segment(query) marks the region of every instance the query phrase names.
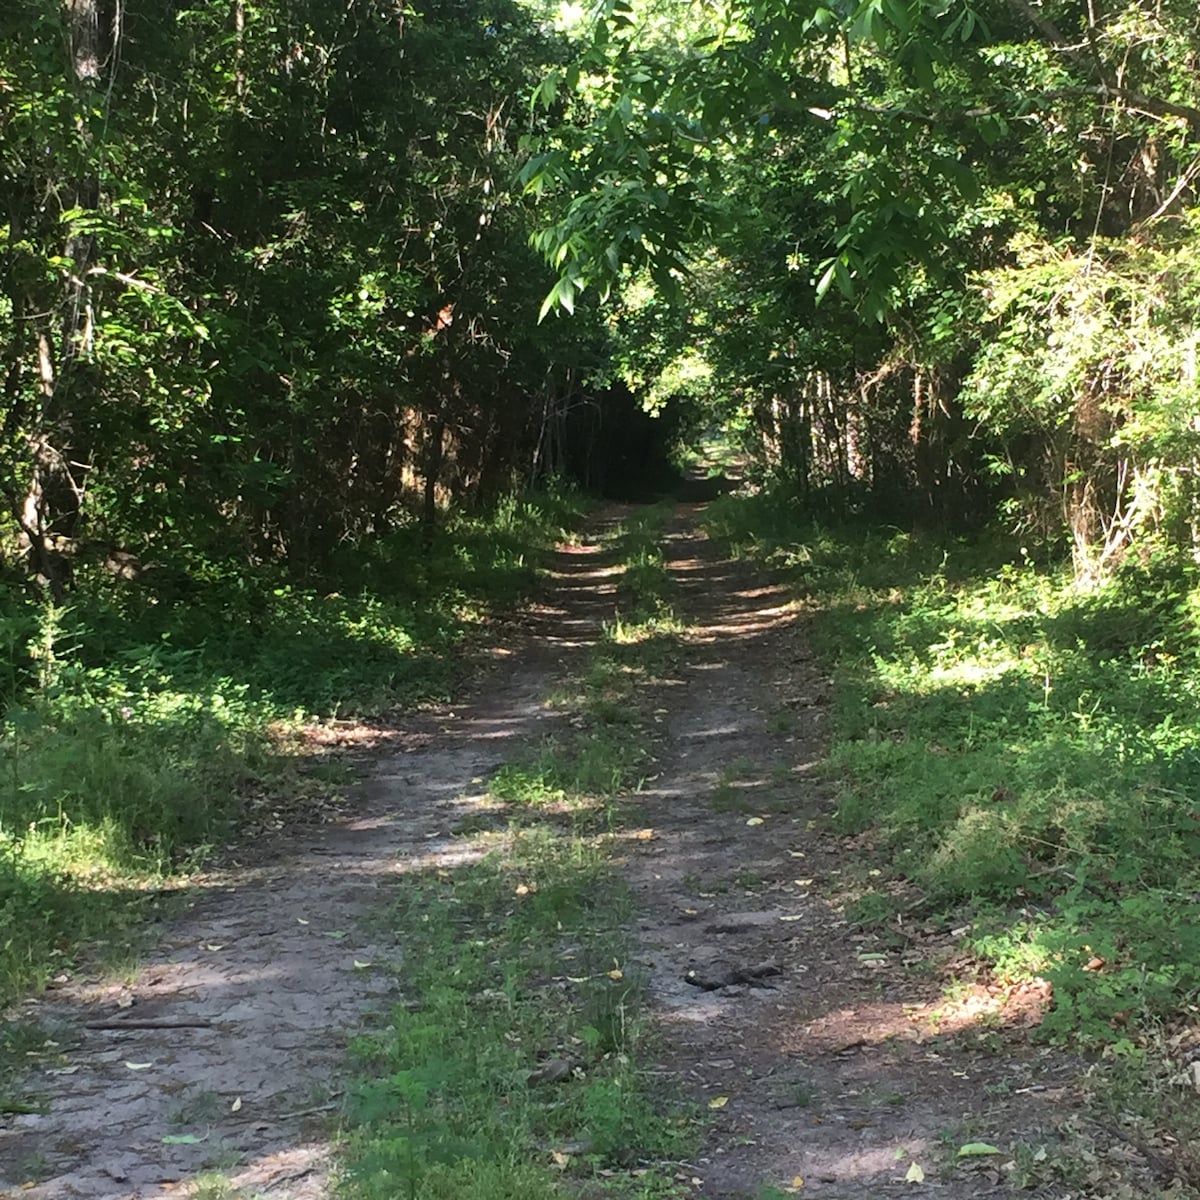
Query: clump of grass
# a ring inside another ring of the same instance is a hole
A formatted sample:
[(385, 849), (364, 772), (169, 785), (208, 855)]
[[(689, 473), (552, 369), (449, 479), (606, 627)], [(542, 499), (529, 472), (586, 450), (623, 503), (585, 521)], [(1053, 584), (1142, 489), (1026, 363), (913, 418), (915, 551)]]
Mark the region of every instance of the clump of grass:
[(614, 795), (635, 788), (641, 779), (649, 751), (638, 742), (601, 727), (570, 739), (550, 739), (532, 759), (503, 765), (492, 780), (489, 791), (497, 800), (521, 806), (538, 807), (554, 804), (585, 805), (594, 798)]

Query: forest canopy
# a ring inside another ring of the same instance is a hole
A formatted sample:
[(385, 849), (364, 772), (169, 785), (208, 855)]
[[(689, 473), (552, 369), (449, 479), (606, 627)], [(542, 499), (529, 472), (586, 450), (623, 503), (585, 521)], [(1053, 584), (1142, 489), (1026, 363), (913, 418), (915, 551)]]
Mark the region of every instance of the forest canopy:
[[(3, 327), (0, 463), (10, 554), (57, 593), (88, 563), (124, 554), (194, 572), (213, 558), (320, 569), (335, 549), (541, 476), (572, 473), (595, 485), (649, 472), (679, 427), (731, 426), (760, 470), (837, 509), (875, 503), (927, 520), (1006, 518), (1032, 535), (1072, 545), (1080, 575), (1104, 575), (1139, 541), (1195, 545), (1195, 179), (1200, 170), (1200, 16), (1187, 0), (809, 0), (801, 4), (607, 0), (597, 8), (494, 2), (99, 0), (15, 0), (0, 18), (0, 323)], [(635, 417), (668, 408), (670, 427)]]

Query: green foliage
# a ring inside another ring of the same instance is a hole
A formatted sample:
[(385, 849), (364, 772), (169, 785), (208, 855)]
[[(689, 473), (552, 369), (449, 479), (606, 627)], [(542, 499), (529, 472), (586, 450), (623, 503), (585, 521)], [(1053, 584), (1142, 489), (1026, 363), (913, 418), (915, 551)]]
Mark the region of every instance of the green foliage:
[[(739, 539), (745, 551), (778, 563), (817, 609), (814, 640), (839, 663), (828, 770), (839, 783), (838, 822), (845, 830), (875, 829), (899, 868), (923, 890), (931, 907), (971, 903), (977, 907), (975, 949), (1010, 975), (1042, 974), (1053, 983), (1055, 1002), (1044, 1031), (1109, 1041), (1127, 1037), (1127, 1024), (1169, 1012), (1200, 988), (1196, 858), (1200, 833), (1191, 799), (1200, 785), (1200, 694), (1195, 686), (1200, 572), (1187, 560), (1127, 567), (1101, 589), (1080, 590), (1070, 572), (1033, 566), (1006, 539), (967, 546), (947, 539), (846, 529), (833, 532), (782, 521), (786, 503), (760, 497), (725, 501), (714, 513), (714, 527)], [(875, 904), (865, 897), (855, 919), (873, 920)]]
[(534, 322), (548, 280), (526, 243), (531, 217), (513, 182), (521, 136), (530, 132), (526, 99), (544, 68), (562, 56), (561, 40), (511, 0), (428, 5), (401, 15), (380, 1), (237, 4), (236, 29), (229, 8), (155, 0), (95, 31), (49, 0), (19, 0), (0, 15), (0, 69), (7, 113), (0, 137), (0, 350), (0, 500), (6, 515), (0, 546), (59, 596), (104, 559), (196, 581), (268, 562), (328, 580), (331, 565), (385, 542), (421, 508), (427, 526), (449, 499), (490, 503), (518, 482), (561, 470), (571, 437), (567, 415), (587, 387), (583, 377), (604, 352), (598, 324), (581, 320), (549, 337)]
[[(998, 511), (1028, 536), (1071, 545), (1080, 577), (1104, 578), (1134, 546), (1194, 541), (1195, 158), (1200, 125), (1195, 11), (1186, 4), (1123, 3), (1111, 7), (874, 0), (859, 4), (721, 4), (696, 14), (624, 0), (601, 6), (596, 23), (578, 31), (575, 60), (540, 90), (541, 99), (566, 110), (524, 172), (545, 213), (536, 244), (561, 276), (549, 305), (590, 286), (613, 295), (613, 368), (651, 406), (665, 395), (688, 395), (698, 425), (723, 424), (751, 454), (751, 475), (783, 483), (839, 519), (853, 511), (976, 527)], [(646, 18), (651, 9), (674, 16), (671, 38)]]

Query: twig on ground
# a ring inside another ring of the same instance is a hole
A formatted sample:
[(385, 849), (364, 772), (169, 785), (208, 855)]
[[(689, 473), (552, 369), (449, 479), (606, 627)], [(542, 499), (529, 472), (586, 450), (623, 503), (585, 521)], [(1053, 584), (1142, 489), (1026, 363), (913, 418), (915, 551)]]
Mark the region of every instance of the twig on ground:
[(172, 1020), (138, 1019), (98, 1021), (85, 1023), (84, 1028), (90, 1030), (154, 1030), (200, 1028), (214, 1028), (211, 1021), (196, 1018)]
[(277, 1119), (281, 1120), (298, 1118), (330, 1111), (339, 1106), (342, 1093), (338, 1092), (328, 1101), (322, 1104), (299, 1110), (290, 1111), (277, 1114)]
[(1154, 1174), (1161, 1182), (1168, 1183), (1179, 1175), (1180, 1171), (1172, 1161), (1151, 1148), (1146, 1143), (1129, 1132), (1107, 1122), (1092, 1118), (1093, 1123), (1110, 1135), (1124, 1142), (1138, 1152), (1146, 1161)]

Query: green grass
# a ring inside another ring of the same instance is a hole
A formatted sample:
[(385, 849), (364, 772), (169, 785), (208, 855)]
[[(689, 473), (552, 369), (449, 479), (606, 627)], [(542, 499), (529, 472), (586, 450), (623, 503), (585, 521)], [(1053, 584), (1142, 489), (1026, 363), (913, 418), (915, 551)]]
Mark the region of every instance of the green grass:
[(129, 583), (83, 579), (64, 607), (38, 605), (13, 590), (0, 609), (0, 1005), (73, 966), (85, 945), (94, 957), (121, 956), (162, 900), (156, 886), (229, 838), (249, 809), (285, 792), (291, 797), (324, 785), (297, 775), (298, 740), (289, 732), (308, 720), (387, 713), (448, 694), (462, 668), (457, 648), (497, 611), (509, 607), (533, 587), (540, 555), (578, 512), (571, 498), (550, 496), (505, 501), (489, 514), (451, 516), (428, 554), (416, 530), (403, 530), (345, 561), (323, 580), (289, 578), (272, 568), (248, 575), (217, 564), (188, 576), (160, 567)]
[[(1165, 561), (1129, 567), (1102, 589), (1081, 593), (1064, 571), (1030, 562), (1020, 547), (1000, 538), (965, 540), (879, 529), (814, 527), (787, 499), (766, 495), (720, 500), (710, 512), (713, 532), (784, 573), (813, 609), (813, 644), (838, 670), (827, 771), (839, 784), (836, 824), (845, 832), (872, 831), (898, 871), (925, 897), (926, 911), (970, 906), (974, 950), (1006, 977), (1042, 975), (1052, 982), (1055, 1000), (1042, 1032), (1138, 1050), (1140, 1030), (1182, 1011), (1200, 990), (1200, 658), (1200, 577), (1194, 568)], [(874, 920), (879, 903), (864, 901), (854, 919)]]
[[(368, 1077), (355, 1088), (344, 1158), (346, 1195), (361, 1200), (497, 1197), (532, 1191), (533, 1195), (564, 1196), (559, 1181), (684, 1155), (694, 1139), (689, 1114), (663, 1106), (637, 1065), (644, 1033), (640, 1011), (641, 985), (626, 961), (629, 899), (606, 862), (603, 842), (527, 827), (475, 865), (408, 884), (393, 916), (407, 944), (402, 974), (407, 1002), (392, 1013), (385, 1032), (358, 1040), (353, 1053)], [(550, 1063), (561, 1063), (562, 1078), (540, 1084), (536, 1073)]]
[[(407, 996), (379, 1033), (360, 1039), (353, 1048), (362, 1080), (353, 1090), (343, 1151), (343, 1195), (349, 1200), (544, 1200), (584, 1194), (655, 1198), (678, 1196), (674, 1160), (687, 1157), (696, 1144), (697, 1116), (659, 1092), (641, 1065), (647, 1033), (642, 1012), (643, 982), (629, 960), (631, 899), (608, 858), (612, 840), (624, 823), (622, 797), (635, 788), (652, 753), (649, 688), (667, 657), (661, 630), (622, 624), (638, 636), (602, 637), (575, 686), (558, 700), (578, 708), (583, 726), (500, 770), (489, 790), (514, 818), (506, 834), (481, 834), (479, 859), (465, 866), (403, 879), (392, 918), (405, 949), (399, 976)], [(599, 811), (603, 820), (562, 824), (544, 809), (561, 806)], [(627, 533), (613, 543), (623, 563)], [(541, 1079), (550, 1064), (556, 1068), (554, 1080)]]
[(620, 619), (633, 625), (663, 622), (669, 625), (675, 620), (671, 604), (675, 588), (666, 568), (662, 537), (663, 528), (672, 515), (675, 506), (669, 501), (665, 501), (638, 509), (610, 535), (610, 539), (618, 548), (622, 570), (617, 586), (619, 601)]
[(503, 766), (492, 780), (489, 789), (492, 796), (502, 802), (532, 807), (560, 804), (575, 805), (588, 803), (591, 798), (636, 789), (643, 775), (647, 754), (645, 747), (620, 728), (629, 719), (624, 716), (616, 722), (602, 721), (597, 728), (570, 739), (549, 739), (532, 759)]

